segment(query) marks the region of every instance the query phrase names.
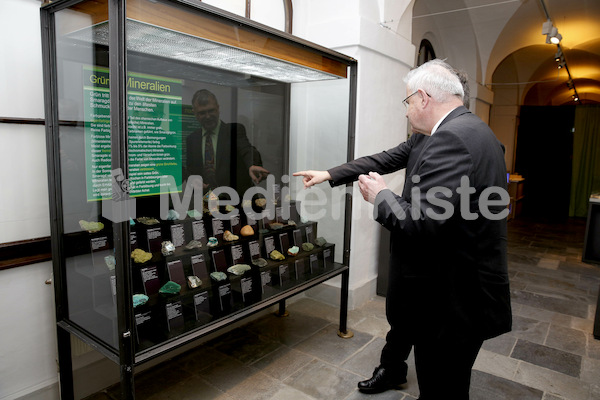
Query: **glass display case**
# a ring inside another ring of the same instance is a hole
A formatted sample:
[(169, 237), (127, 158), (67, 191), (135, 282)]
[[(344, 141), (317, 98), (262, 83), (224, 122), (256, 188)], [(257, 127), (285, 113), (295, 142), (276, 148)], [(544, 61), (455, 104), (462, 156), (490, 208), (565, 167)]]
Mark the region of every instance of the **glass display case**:
[(75, 335), (121, 366), (122, 398), (133, 398), (133, 367), (277, 303), (281, 314), (285, 313), (285, 299), (330, 279), (341, 275), (340, 336), (351, 335), (346, 326), (351, 192), (323, 186), (313, 191), (303, 191), (300, 179), (291, 177), (293, 170), (324, 169), (347, 161), (352, 158), (356, 83), (356, 61), (352, 58), (190, 0), (60, 0), (41, 6), (42, 20), (47, 139), (55, 293), (62, 398), (73, 398), (70, 335)]

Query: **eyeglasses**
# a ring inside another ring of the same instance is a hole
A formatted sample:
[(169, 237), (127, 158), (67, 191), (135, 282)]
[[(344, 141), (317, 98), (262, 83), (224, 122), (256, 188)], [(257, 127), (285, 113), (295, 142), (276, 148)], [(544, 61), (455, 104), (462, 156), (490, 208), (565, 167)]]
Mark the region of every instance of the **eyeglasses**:
[[(407, 109), (409, 105), (408, 100), (410, 98), (419, 92), (418, 90), (417, 90), (405, 98), (402, 102)], [(425, 94), (429, 97), (431, 97), (426, 91)]]
[(194, 111), (194, 115), (197, 117), (204, 117), (209, 115), (213, 115), (217, 113), (219, 109), (215, 108), (211, 108), (209, 109), (202, 110), (196, 111)]

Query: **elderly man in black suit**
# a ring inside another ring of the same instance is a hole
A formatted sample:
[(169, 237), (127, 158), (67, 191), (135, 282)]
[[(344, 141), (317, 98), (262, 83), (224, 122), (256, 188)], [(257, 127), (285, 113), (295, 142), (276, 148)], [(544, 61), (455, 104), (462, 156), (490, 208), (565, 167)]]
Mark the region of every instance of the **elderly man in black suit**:
[(205, 88), (196, 92), (192, 99), (192, 105), (195, 117), (202, 127), (188, 136), (186, 144), (186, 178), (193, 175), (199, 175), (203, 177), (204, 188), (233, 187), (241, 195), (250, 187), (264, 179), (269, 173), (262, 165), (262, 160), (260, 154), (247, 138), (245, 127), (241, 124), (235, 123), (226, 123), (220, 120), (220, 111), (218, 102), (214, 94)]
[(450, 398), (460, 400), (469, 398), (471, 369), (483, 341), (509, 331), (512, 322), (507, 268), (506, 207), (508, 199), (503, 147), (486, 124), (463, 106), (463, 88), (452, 67), (440, 60), (433, 60), (409, 72), (405, 79), (407, 87), (407, 117), (414, 131), (421, 132), (430, 136), (411, 160), (402, 197), (388, 189), (380, 174), (390, 173), (406, 167), (410, 152), (404, 144), (378, 154), (361, 158), (326, 171), (303, 171), (293, 174), (302, 177), (306, 187), (329, 180), (333, 186), (357, 180), (364, 199), (374, 204), (374, 219), (391, 231), (391, 251), (386, 311), (390, 327), (378, 366), (371, 379), (359, 383), (359, 389), (369, 394), (396, 388), (405, 381), (401, 364), (408, 341), (414, 344), (415, 360), (421, 400)]

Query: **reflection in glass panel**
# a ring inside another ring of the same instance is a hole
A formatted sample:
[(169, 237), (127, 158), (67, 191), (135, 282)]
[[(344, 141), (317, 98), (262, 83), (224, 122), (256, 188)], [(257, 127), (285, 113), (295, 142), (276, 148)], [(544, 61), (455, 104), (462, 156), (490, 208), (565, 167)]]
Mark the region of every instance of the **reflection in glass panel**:
[[(298, 82), (328, 79), (333, 79), (334, 76), (312, 69), (295, 65), (291, 63), (259, 55), (255, 53), (196, 37), (183, 33), (166, 29), (146, 23), (128, 19), (126, 23), (128, 49), (140, 53), (193, 63), (235, 72), (273, 79), (283, 82)], [(108, 22), (104, 22), (75, 32), (70, 35), (72, 39), (84, 42), (92, 42), (108, 46)]]
[(88, 42), (74, 42), (63, 34), (73, 28), (89, 26), (91, 20), (89, 16), (66, 8), (56, 14), (57, 33), (56, 37), (59, 114), (60, 123), (59, 132), (61, 185), (62, 195), (64, 243), (69, 319), (102, 341), (113, 347), (117, 347), (117, 333), (115, 287), (115, 264), (111, 223), (102, 217), (101, 202), (90, 197), (89, 191), (97, 172), (91, 169), (92, 158), (100, 158), (110, 154), (110, 142), (101, 144), (95, 149), (91, 148), (88, 134), (90, 127), (89, 114), (90, 102), (97, 101), (100, 105), (102, 100), (91, 97), (86, 87), (86, 69), (93, 65), (107, 65), (108, 48)]
[[(111, 346), (117, 347), (114, 268), (125, 268), (130, 275), (134, 309), (136, 354), (148, 352), (168, 341), (231, 316), (251, 306), (341, 268), (344, 228), (344, 191), (323, 185), (312, 194), (324, 193), (316, 203), (299, 190), (300, 178), (290, 178), (291, 172), (308, 168), (326, 169), (347, 159), (349, 85), (343, 64), (338, 76), (137, 20), (127, 20), (127, 171), (113, 171), (111, 160), (111, 136), (125, 133), (111, 131), (107, 23), (68, 9), (57, 13), (57, 43), (62, 191), (69, 319)], [(112, 222), (128, 223), (130, 259), (114, 260)], [(136, 212), (116, 222), (107, 210), (114, 195), (130, 194)], [(231, 37), (239, 32), (236, 24), (225, 25), (223, 35)], [(328, 71), (326, 57), (309, 52)], [(150, 9), (141, 6), (136, 10), (142, 14)]]

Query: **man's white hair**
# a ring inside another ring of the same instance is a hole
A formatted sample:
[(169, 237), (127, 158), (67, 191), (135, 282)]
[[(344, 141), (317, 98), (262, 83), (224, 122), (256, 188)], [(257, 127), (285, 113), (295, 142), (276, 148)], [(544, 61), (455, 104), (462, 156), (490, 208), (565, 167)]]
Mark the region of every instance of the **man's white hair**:
[(408, 89), (411, 92), (421, 89), (438, 102), (448, 102), (452, 97), (457, 97), (462, 100), (464, 96), (464, 92), (463, 87), (458, 77), (454, 72), (454, 68), (444, 61), (439, 59), (435, 59), (427, 62), (409, 72), (404, 79)]

